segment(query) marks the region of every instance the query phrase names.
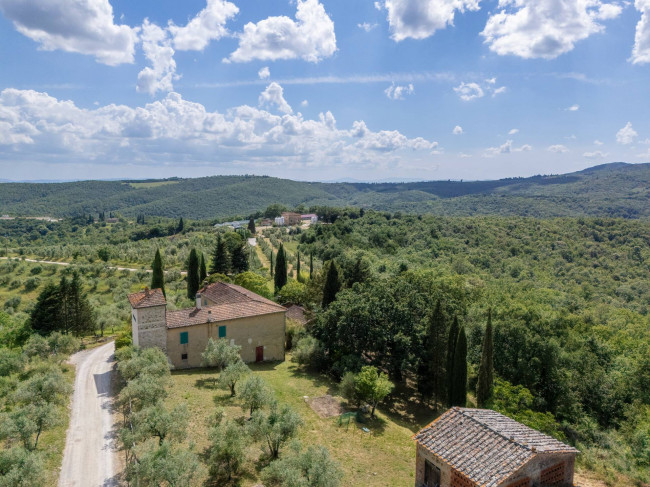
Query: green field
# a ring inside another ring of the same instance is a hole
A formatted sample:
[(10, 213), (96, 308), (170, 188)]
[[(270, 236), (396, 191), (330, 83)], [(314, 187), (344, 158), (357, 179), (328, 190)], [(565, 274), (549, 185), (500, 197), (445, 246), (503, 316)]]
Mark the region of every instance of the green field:
[[(321, 419), (305, 402), (304, 396), (317, 397), (327, 394), (338, 395), (337, 384), (325, 377), (309, 373), (288, 360), (281, 363), (250, 365), (252, 370), (263, 377), (272, 387), (279, 401), (289, 404), (299, 412), (304, 424), (300, 429), (298, 437), (304, 445), (324, 445), (341, 465), (345, 473), (342, 485), (357, 486), (376, 485), (409, 486), (413, 484), (415, 448), (411, 435), (434, 418), (434, 412), (422, 409), (398, 411), (392, 414), (380, 409), (376, 419), (364, 424), (355, 424), (353, 419), (348, 427), (338, 425), (338, 417)], [(197, 452), (201, 453), (208, 443), (208, 420), (212, 418), (218, 407), (224, 408), (227, 418), (236, 418), (245, 415), (237, 398), (231, 398), (228, 391), (213, 388), (212, 382), (217, 376), (216, 372), (206, 369), (195, 369), (184, 371), (173, 371), (167, 402), (168, 407), (185, 401), (189, 409), (189, 436), (196, 444)], [(261, 453), (261, 443), (254, 443), (248, 450), (244, 471), (239, 485), (246, 487), (259, 483), (259, 470), (266, 464), (256, 462)], [(363, 432), (362, 427), (367, 427), (371, 433)], [(407, 402), (398, 402), (402, 406)]]

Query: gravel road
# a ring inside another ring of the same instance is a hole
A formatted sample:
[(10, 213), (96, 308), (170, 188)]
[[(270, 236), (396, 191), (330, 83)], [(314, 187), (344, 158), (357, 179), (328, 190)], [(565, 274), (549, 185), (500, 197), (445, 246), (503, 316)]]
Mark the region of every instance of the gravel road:
[(116, 462), (113, 435), (113, 418), (111, 408), (111, 382), (114, 360), (114, 341), (97, 348), (76, 353), (69, 360), (76, 365), (76, 372), (70, 421), (58, 487), (110, 487), (117, 486), (115, 467)]

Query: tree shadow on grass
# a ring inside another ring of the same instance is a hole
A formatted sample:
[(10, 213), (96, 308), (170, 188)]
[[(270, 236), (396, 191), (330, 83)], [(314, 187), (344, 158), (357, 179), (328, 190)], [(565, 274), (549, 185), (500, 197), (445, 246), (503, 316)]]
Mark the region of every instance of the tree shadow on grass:
[(415, 433), (428, 424), (441, 414), (447, 408), (439, 406), (437, 412), (433, 405), (424, 404), (418, 395), (414, 387), (408, 383), (403, 383), (397, 384), (394, 390), (391, 394), (380, 406), (382, 412), (392, 421), (401, 426), (406, 428)]
[(316, 387), (327, 387), (327, 394), (334, 395), (338, 395), (339, 391), (337, 384), (330, 378), (325, 375), (310, 370), (300, 365), (290, 364), (288, 370), (292, 376), (301, 379), (306, 379), (312, 382)]

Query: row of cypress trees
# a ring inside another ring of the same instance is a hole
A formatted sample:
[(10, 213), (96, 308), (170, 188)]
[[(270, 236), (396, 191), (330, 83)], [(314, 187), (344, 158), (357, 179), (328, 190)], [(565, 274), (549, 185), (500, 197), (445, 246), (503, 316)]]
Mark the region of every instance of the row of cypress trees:
[[(446, 402), (447, 405), (465, 407), (467, 395), (467, 339), (464, 327), (459, 325), (458, 318), (454, 317), (448, 331), (446, 325), (440, 301), (438, 301), (433, 312), (430, 316), (423, 344), (423, 351), (417, 372), (418, 380), (418, 391), (427, 400), (433, 400), (434, 404)], [(491, 395), (493, 384), (493, 334), (491, 314), (488, 310), (488, 319), (483, 344), (481, 361), (477, 384), (476, 397), (479, 408), (485, 406)], [(446, 349), (444, 347), (446, 335)]]

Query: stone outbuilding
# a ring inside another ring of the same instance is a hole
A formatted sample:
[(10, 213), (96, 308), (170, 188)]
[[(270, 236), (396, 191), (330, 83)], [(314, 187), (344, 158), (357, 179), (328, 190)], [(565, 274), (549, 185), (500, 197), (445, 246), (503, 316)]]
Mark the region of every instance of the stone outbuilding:
[(145, 290), (128, 296), (132, 309), (132, 332), (133, 344), (144, 348), (154, 346), (163, 350), (175, 368), (201, 367), (201, 355), (210, 339), (226, 339), (232, 344), (240, 346), (242, 359), (246, 362), (254, 362), (284, 360), (285, 352), (285, 319), (286, 309), (276, 303), (242, 287), (232, 284), (217, 282), (204, 287), (196, 294), (196, 307), (168, 312), (165, 297), (160, 289)]
[(417, 444), (415, 487), (522, 487), (573, 486), (574, 462), (578, 450), (553, 438), (492, 410), (453, 407), (413, 436)]

